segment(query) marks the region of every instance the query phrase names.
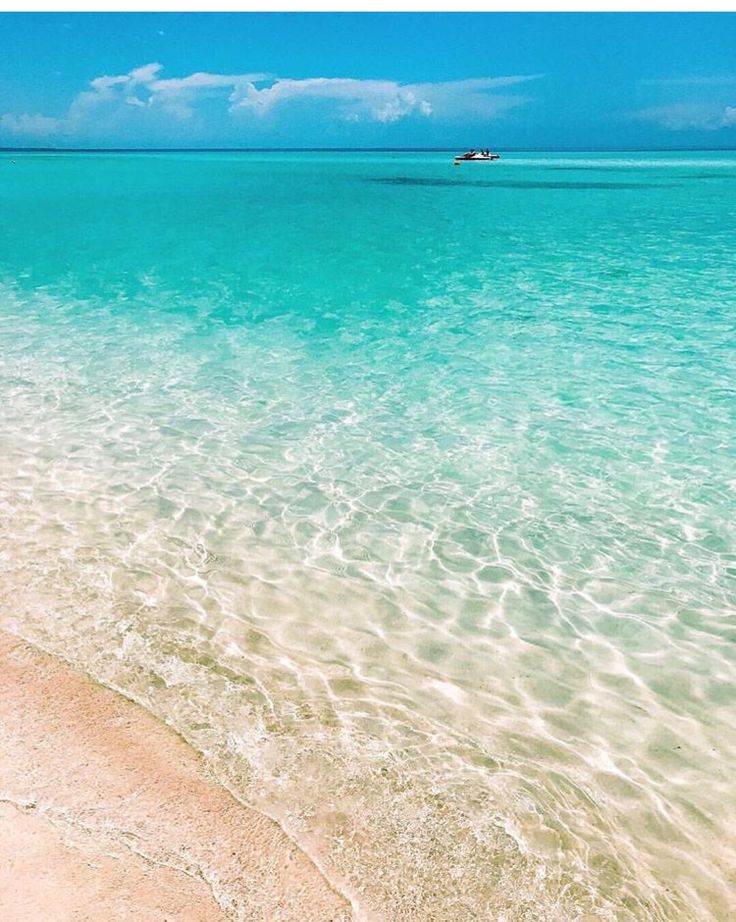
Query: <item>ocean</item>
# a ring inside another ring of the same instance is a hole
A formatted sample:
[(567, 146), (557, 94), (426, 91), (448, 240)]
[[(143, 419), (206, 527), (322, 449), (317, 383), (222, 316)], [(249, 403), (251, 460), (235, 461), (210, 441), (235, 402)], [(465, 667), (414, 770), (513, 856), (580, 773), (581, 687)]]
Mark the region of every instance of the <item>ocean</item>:
[(736, 153), (511, 153), (497, 163), (453, 165), (450, 152), (0, 153), (0, 623), (142, 703), (204, 753), (216, 777), (245, 802), (275, 818), (355, 906), (357, 918), (413, 922), (627, 920), (725, 920), (733, 910), (736, 822)]

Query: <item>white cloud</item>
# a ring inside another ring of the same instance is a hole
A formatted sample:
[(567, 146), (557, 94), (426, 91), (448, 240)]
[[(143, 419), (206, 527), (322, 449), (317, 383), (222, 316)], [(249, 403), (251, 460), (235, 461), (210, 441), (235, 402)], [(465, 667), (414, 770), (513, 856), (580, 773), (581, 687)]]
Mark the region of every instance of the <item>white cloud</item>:
[(428, 100), (418, 97), (411, 88), (392, 81), (360, 80), (349, 78), (319, 78), (291, 79), (281, 79), (259, 89), (252, 82), (233, 94), (231, 111), (252, 112), (262, 117), (284, 104), (302, 100), (330, 100), (338, 104), (338, 114), (351, 120), (369, 119), (380, 122), (394, 122), (416, 111), (425, 116), (431, 114), (431, 105)]
[(315, 77), (302, 79), (276, 78), (264, 73), (220, 74), (199, 71), (182, 77), (162, 78), (162, 65), (154, 61), (123, 74), (99, 76), (90, 81), (89, 88), (77, 94), (62, 117), (25, 114), (0, 116), (0, 130), (19, 136), (112, 137), (161, 132), (162, 124), (199, 126), (229, 123), (232, 130), (250, 118), (253, 125), (271, 123), (281, 109), (293, 114), (297, 106), (308, 112), (310, 106), (319, 105), (320, 116), (336, 122), (390, 124), (413, 116), (420, 119), (493, 118), (525, 101), (524, 97), (502, 91), (537, 78), (539, 74), (479, 78), (449, 82), (404, 84), (390, 80)]
[(699, 130), (714, 131), (736, 125), (736, 106), (723, 106), (711, 103), (691, 102), (677, 102), (648, 107), (629, 114), (632, 119), (651, 123), (670, 131)]
[(431, 116), (447, 118), (473, 116), (491, 118), (513, 105), (525, 100), (492, 91), (537, 79), (541, 75), (517, 75), (504, 77), (483, 78), (437, 83), (405, 84), (384, 80), (361, 80), (350, 78), (332, 78), (278, 79), (259, 89), (252, 82), (235, 91), (232, 98), (232, 110), (252, 112), (262, 116), (285, 104), (300, 100), (330, 100), (337, 104), (338, 116), (351, 121), (370, 120), (384, 123), (397, 121), (410, 115)]
[(736, 73), (715, 73), (671, 76), (640, 81), (640, 85), (649, 88), (651, 104), (628, 114), (627, 118), (652, 124), (668, 131), (716, 131), (734, 126), (736, 122), (736, 107), (732, 104), (736, 93)]
[(105, 76), (97, 77), (90, 82), (91, 89), (78, 94), (70, 105), (65, 121), (72, 130), (81, 127), (93, 110), (98, 113), (103, 109), (112, 114), (123, 103), (136, 108), (161, 108), (177, 118), (189, 118), (194, 112), (194, 106), (197, 101), (218, 90), (231, 92), (244, 85), (264, 79), (267, 75), (256, 73), (226, 75), (197, 72), (182, 78), (160, 79), (162, 65), (154, 62), (135, 69), (124, 75)]
[(736, 84), (736, 75), (732, 74), (722, 74), (720, 75), (698, 75), (645, 79), (639, 82), (644, 86), (661, 87), (707, 87), (730, 86)]
[(495, 118), (506, 110), (527, 101), (526, 97), (498, 91), (540, 79), (542, 74), (475, 78), (448, 82), (417, 84), (410, 88), (415, 92), (427, 98), (431, 104), (433, 112), (437, 118), (473, 117), (482, 120)]
[(268, 75), (259, 73), (238, 75), (225, 75), (202, 72), (197, 72), (182, 78), (153, 79), (148, 83), (152, 92), (169, 94), (189, 90), (195, 90), (207, 88), (237, 87), (247, 83), (251, 83), (268, 79)]
[(14, 135), (24, 135), (32, 137), (44, 137), (58, 133), (60, 129), (60, 120), (38, 114), (24, 114), (17, 116), (5, 114), (0, 117), (0, 129)]

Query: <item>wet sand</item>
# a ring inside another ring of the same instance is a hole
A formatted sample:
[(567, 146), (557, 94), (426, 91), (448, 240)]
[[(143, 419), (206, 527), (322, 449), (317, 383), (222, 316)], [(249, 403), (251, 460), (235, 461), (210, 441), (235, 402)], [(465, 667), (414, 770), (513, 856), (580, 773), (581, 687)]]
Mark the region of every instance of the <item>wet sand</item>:
[(10, 635), (0, 632), (0, 917), (5, 922), (116, 922), (217, 922), (228, 919), (313, 922), (340, 922), (353, 918), (348, 903), (331, 888), (312, 862), (273, 821), (246, 807), (208, 777), (203, 760), (180, 737), (137, 705)]

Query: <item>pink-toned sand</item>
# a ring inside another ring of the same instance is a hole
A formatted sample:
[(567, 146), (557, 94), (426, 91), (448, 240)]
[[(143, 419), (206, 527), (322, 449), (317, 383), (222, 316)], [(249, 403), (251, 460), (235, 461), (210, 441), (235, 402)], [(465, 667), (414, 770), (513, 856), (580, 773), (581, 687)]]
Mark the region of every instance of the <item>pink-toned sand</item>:
[(183, 740), (140, 707), (72, 670), (69, 666), (0, 631), (0, 919), (5, 922), (216, 922), (229, 919), (312, 922), (341, 922), (353, 918), (348, 903), (330, 887), (309, 858), (271, 820), (242, 805), (209, 778), (201, 759)]

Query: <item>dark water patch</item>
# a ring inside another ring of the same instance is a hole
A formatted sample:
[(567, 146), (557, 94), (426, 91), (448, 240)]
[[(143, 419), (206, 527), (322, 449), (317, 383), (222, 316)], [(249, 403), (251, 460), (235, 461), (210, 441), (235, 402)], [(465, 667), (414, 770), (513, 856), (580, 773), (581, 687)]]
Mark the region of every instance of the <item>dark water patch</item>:
[(612, 190), (635, 189), (668, 188), (673, 184), (634, 182), (630, 183), (622, 182), (585, 182), (514, 180), (473, 180), (440, 178), (400, 177), (370, 177), (366, 181), (383, 185), (433, 187), (450, 187), (463, 186), (477, 188), (542, 189), (560, 189), (583, 190), (606, 189)]

